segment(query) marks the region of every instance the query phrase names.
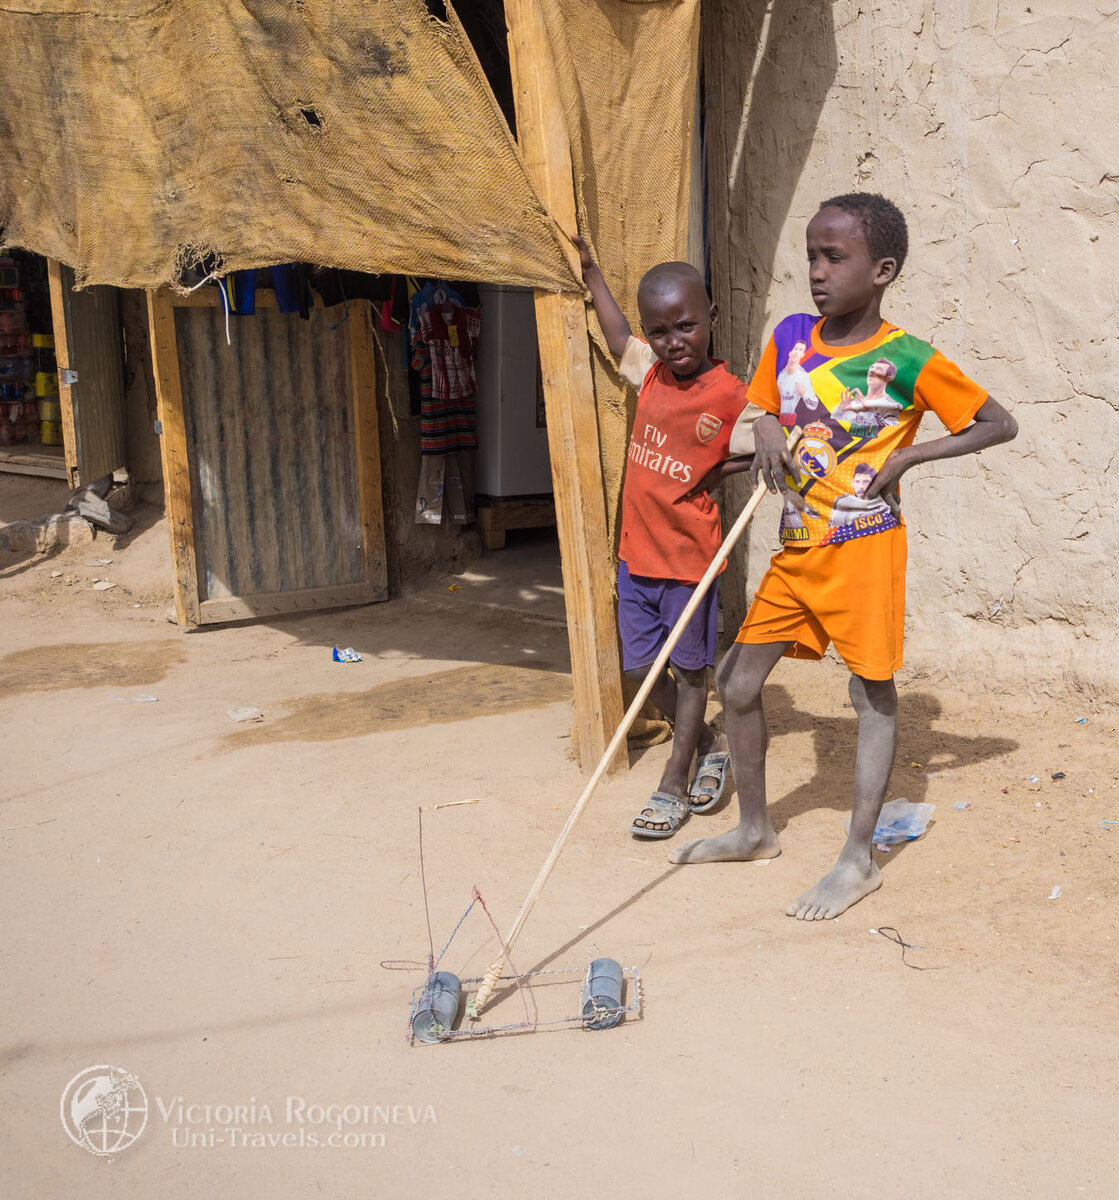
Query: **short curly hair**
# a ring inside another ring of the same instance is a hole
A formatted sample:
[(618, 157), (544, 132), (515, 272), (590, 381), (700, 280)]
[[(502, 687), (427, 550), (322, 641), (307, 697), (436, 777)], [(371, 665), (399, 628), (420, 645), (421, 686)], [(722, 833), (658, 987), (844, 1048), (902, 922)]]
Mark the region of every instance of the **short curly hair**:
[(834, 206), (858, 218), (872, 259), (894, 258), (897, 264), (894, 279), (899, 275), (908, 251), (908, 231), (904, 215), (894, 203), (879, 194), (859, 192), (840, 195), (827, 199), (819, 205), (820, 210)]
[(871, 364), (871, 368), (881, 366), (885, 368), (882, 372), (887, 382), (893, 379), (897, 376), (898, 370), (897, 365), (887, 358), (882, 357)]

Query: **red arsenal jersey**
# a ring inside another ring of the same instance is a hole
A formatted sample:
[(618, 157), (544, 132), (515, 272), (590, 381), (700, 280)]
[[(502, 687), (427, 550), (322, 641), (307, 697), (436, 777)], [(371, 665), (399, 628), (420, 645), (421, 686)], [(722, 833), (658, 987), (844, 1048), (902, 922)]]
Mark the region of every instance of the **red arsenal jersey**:
[[(634, 575), (692, 583), (699, 582), (722, 542), (722, 530), (717, 504), (705, 491), (686, 499), (686, 494), (730, 453), (731, 433), (740, 417), (749, 423), (759, 410), (747, 411), (746, 386), (718, 359), (712, 369), (689, 380), (679, 380), (641, 340), (631, 338), (621, 363), (622, 377), (640, 386), (635, 418), (628, 450), (622, 498), (620, 556)], [(747, 453), (752, 447), (740, 448), (741, 438), (736, 438), (736, 453)]]

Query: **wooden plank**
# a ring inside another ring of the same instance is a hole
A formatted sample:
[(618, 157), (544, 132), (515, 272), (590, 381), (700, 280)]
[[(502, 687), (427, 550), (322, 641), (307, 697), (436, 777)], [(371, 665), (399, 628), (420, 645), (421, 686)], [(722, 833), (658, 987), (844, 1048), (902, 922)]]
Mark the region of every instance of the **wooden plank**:
[(504, 530), (550, 527), (557, 525), (554, 499), (521, 500), (504, 498), (489, 502), (481, 501), (478, 505), (479, 516), (485, 519), (491, 529)]
[(382, 481), (379, 418), (376, 387), (377, 375), (375, 360), (371, 308), (367, 301), (352, 301), (347, 304), (352, 399), (353, 405), (358, 494), (367, 582), (378, 588), (387, 589), (388, 580)]
[(70, 385), (63, 383), (63, 372), (71, 368), (71, 356), (69, 343), (67, 313), (69, 301), (68, 289), (64, 285), (61, 262), (48, 258), (48, 274), (56, 363), (59, 373), (59, 392), (66, 475), (72, 488), (78, 485), (77, 439), (72, 390)]
[(207, 600), (200, 603), (199, 624), (214, 624), (296, 612), (320, 610), (379, 602), (387, 599), (387, 589), (367, 583), (361, 583), (335, 587), (319, 588)]
[(36, 476), (59, 479), (64, 481), (68, 480), (68, 473), (61, 446), (57, 455), (48, 455), (27, 452), (26, 448), (22, 451), (15, 451), (7, 449), (0, 449), (0, 472)]
[[(176, 308), (223, 308), (222, 298), (217, 287), (208, 285), (188, 293), (180, 293), (168, 289), (172, 305)], [(274, 290), (261, 288), (255, 293), (255, 308), (277, 310), (278, 304)], [(321, 299), (313, 294), (314, 306), (321, 307)]]
[[(598, 762), (624, 714), (613, 602), (613, 566), (608, 539), (597, 420), (584, 299), (579, 293), (554, 294), (537, 290), (534, 298), (555, 499), (574, 689), (574, 748), (579, 762), (587, 772)], [(562, 229), (572, 232), (577, 228), (571, 157), (565, 118), (542, 14), (534, 0), (504, 0), (519, 142), (530, 178)], [(611, 765), (611, 771), (629, 767), (624, 742)]]
[(160, 441), (166, 508), (171, 545), (176, 612), (180, 626), (187, 628), (198, 626), (200, 619), (189, 453), (173, 310), (168, 289), (147, 292), (153, 369), (157, 401), (157, 416), (162, 428)]
[(503, 549), (506, 544), (506, 533), (504, 529), (495, 527), (493, 523), (493, 508), (478, 508), (478, 521), (479, 531), (485, 551), (493, 551)]

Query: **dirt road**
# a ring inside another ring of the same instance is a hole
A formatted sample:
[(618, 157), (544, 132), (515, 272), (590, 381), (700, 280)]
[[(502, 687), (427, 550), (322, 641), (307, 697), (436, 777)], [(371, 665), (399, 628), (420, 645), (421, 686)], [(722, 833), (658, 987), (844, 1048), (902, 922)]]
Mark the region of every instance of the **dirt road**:
[[(97, 1197), (520, 1196), (887, 1198), (1114, 1196), (1119, 1180), (1115, 1151), (1117, 827), (1119, 768), (1114, 713), (984, 696), (971, 680), (949, 695), (902, 682), (902, 742), (890, 794), (937, 805), (926, 836), (880, 857), (886, 885), (835, 923), (803, 925), (781, 909), (829, 866), (842, 840), (855, 724), (836, 665), (783, 664), (769, 692), (773, 812), (785, 853), (769, 864), (669, 868), (666, 844), (634, 842), (625, 830), (658, 775), (665, 747), (651, 749), (594, 800), (517, 946), (517, 968), (580, 966), (595, 952), (637, 967), (645, 984), (644, 1014), (611, 1031), (543, 1030), (433, 1047), (405, 1043), (411, 991), (430, 943), (418, 862), (417, 809), (422, 806), (431, 939), (438, 954), (478, 887), (498, 925), (507, 927), (583, 783), (567, 752), (570, 683), (554, 585), (510, 588), (497, 554), (472, 575), (381, 606), (184, 635), (167, 622), (166, 531), (152, 513), (126, 547), (103, 541), (46, 560), (9, 556), (0, 564), (2, 793), (4, 1108), (0, 1193), (9, 1198)], [(148, 1123), (135, 1143), (100, 1161), (70, 1140), (60, 1121), (60, 1096), (72, 1077), (97, 1064), (130, 1071), (146, 1092)], [(491, 924), (477, 909), (457, 933), (442, 964), (461, 977), (482, 974), (497, 949)], [(541, 1017), (576, 1012), (579, 984), (537, 990)], [(728, 828), (735, 802), (688, 825), (687, 837)], [(525, 1020), (516, 995), (486, 1014), (497, 1023)], [(227, 713), (239, 705), (262, 709), (261, 723), (237, 726)], [(334, 664), (331, 645), (355, 646), (362, 663)], [(918, 947), (903, 952), (879, 927)]]

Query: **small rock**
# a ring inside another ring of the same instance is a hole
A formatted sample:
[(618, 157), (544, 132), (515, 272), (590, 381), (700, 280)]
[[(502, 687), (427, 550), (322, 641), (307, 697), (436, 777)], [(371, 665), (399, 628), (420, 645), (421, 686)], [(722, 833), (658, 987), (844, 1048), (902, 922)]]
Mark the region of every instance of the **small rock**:
[(236, 707), (228, 711), (228, 715), (235, 723), (258, 722), (263, 720), (263, 713), (259, 708), (251, 707)]
[(1053, 900), (1061, 897), (1062, 891), (1060, 885), (1054, 885), (1047, 899)]
[(94, 581), (93, 586), (93, 590), (100, 591), (105, 591), (113, 588), (117, 586), (115, 583), (105, 579)]

